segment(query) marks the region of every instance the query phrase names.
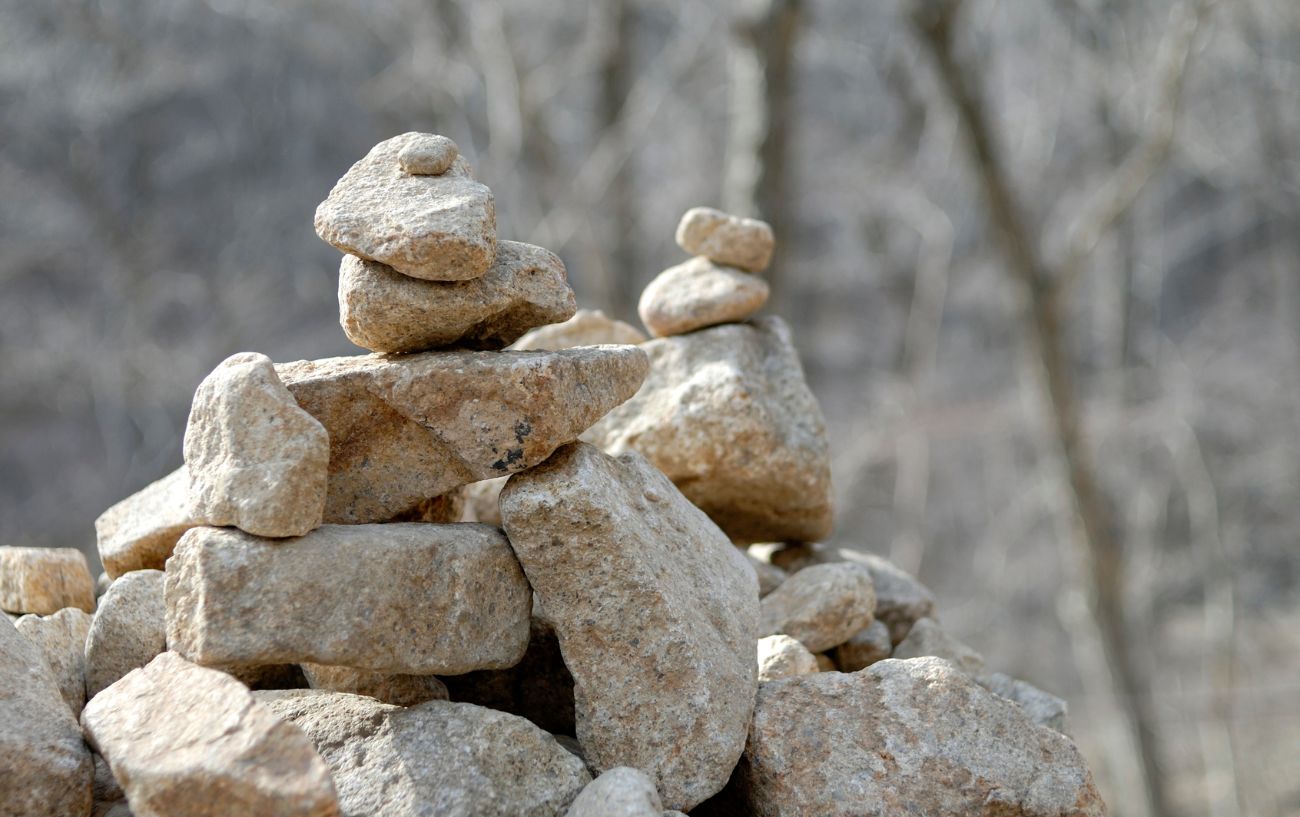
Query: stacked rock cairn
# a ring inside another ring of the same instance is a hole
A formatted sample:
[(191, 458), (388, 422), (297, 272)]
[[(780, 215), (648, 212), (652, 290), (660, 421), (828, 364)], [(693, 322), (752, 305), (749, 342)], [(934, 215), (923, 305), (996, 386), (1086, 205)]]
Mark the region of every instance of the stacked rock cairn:
[(751, 317), (765, 302), (773, 236), (767, 224), (700, 207), (684, 215), (676, 239), (694, 258), (661, 274), (646, 288), (638, 310), (653, 339), (596, 311), (577, 311), (562, 262), (544, 248), (497, 239), (493, 197), (446, 137), (411, 132), (380, 143), (344, 175), (315, 214), (319, 236), (345, 253), (338, 286), (342, 328), (369, 355), (279, 364), (252, 352), (225, 359), (197, 388), (184, 437), (185, 467), (109, 509), (95, 525), (105, 572), (97, 588), (76, 549), (0, 548), (0, 751), (0, 816), (251, 815), (572, 815), (1103, 815), (1104, 807), (1066, 728), (1064, 703), (1028, 684), (984, 669), (980, 656), (941, 629), (930, 591), (886, 559), (821, 543), (833, 525), (825, 424), (782, 320)]

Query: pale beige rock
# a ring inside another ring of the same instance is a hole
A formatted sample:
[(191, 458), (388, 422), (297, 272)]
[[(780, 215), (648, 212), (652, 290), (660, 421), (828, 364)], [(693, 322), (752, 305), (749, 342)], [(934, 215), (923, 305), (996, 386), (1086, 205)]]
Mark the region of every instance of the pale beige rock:
[(760, 597), (767, 595), (779, 587), (788, 576), (783, 570), (761, 559), (746, 551), (745, 556), (755, 571), (758, 580)]
[(798, 675), (814, 673), (820, 671), (817, 659), (801, 642), (789, 636), (778, 634), (757, 639), (758, 679), (760, 683)]
[(765, 304), (770, 294), (768, 283), (753, 275), (730, 267), (716, 264), (703, 257), (697, 257), (661, 272), (645, 289), (639, 299), (638, 312), (643, 323), (655, 337), (678, 335), (715, 325), (740, 321), (750, 316)]
[(255, 665), (310, 662), (405, 674), (455, 674), (481, 668), (505, 668), (519, 662), (528, 644), (531, 591), (505, 538), (495, 527), (469, 524), (392, 523), (383, 525), (325, 526), (301, 538), (284, 542), (261, 539), (233, 529), (197, 528), (184, 536), (168, 566), (166, 585), (168, 647), (203, 665)]
[(19, 633), (11, 621), (0, 619), (0, 814), (24, 817), (86, 817), (91, 811), (93, 765), (76, 720), (61, 694), (58, 683), (38, 646)]
[(636, 449), (671, 478), (691, 501), (706, 512), (732, 539), (741, 542), (775, 540), (815, 540), (829, 533), (832, 523), (831, 479), (825, 426), (818, 403), (808, 388), (786, 324), (775, 317), (721, 326), (684, 335), (653, 340), (639, 346), (650, 355), (651, 371), (639, 392), (596, 424), (583, 438), (614, 454)]
[(347, 171), (315, 211), (316, 234), (341, 251), (389, 265), (402, 274), (428, 280), (447, 281), (468, 280), (485, 274), (493, 262), (496, 243), (495, 208), (492, 193), (484, 184), (474, 181), (464, 160), (458, 159), (441, 175), (409, 175), (401, 166), (402, 151), (427, 143), (429, 134), (407, 133), (381, 142)]
[(1069, 737), (1070, 731), (1067, 702), (1024, 681), (999, 673), (991, 673), (976, 679), (978, 683), (989, 691), (1018, 705), (1030, 720), (1037, 724), (1054, 730)]
[(102, 572), (96, 577), (95, 584), (95, 594), (97, 600), (107, 592), (113, 581), (106, 572)]
[(892, 646), (888, 627), (878, 619), (855, 634), (847, 641), (834, 648), (834, 659), (837, 667), (843, 672), (854, 672), (865, 668), (876, 662), (890, 657)]
[(1014, 705), (986, 691), (945, 662), (933, 658), (907, 661), (885, 660), (857, 673), (819, 673), (765, 684), (760, 688), (747, 748), (725, 797), (757, 817), (891, 815), (996, 815), (1000, 817), (1101, 817), (1106, 811), (1082, 757), (1067, 738), (1031, 723)]
[(455, 344), (472, 349), (501, 349), (532, 328), (569, 319), (576, 310), (574, 294), (568, 284), (564, 264), (554, 253), (537, 246), (511, 241), (499, 241), (494, 263), (485, 275), (468, 281), (426, 281), (406, 276), (385, 265), (349, 255), (342, 260), (338, 294), (341, 324), (350, 341), (361, 347), (381, 353), (411, 353)]
[(154, 569), (129, 572), (116, 581), (101, 601), (85, 642), (85, 679), (87, 696), (92, 697), (134, 669), (144, 666), (166, 650), (166, 608), (164, 598), (164, 574)]
[(76, 608), (65, 608), (49, 616), (26, 615), (15, 621), (15, 628), (30, 641), (40, 648), (64, 699), (74, 716), (79, 715), (86, 698), (85, 675), (85, 646), (92, 619), (88, 613)]
[(646, 341), (647, 337), (638, 329), (627, 323), (607, 317), (601, 310), (579, 309), (573, 316), (564, 322), (536, 328), (529, 331), (510, 347), (518, 351), (536, 350), (553, 351), (582, 346), (611, 344), (634, 345)]
[(257, 693), (266, 706), (304, 730), (330, 766), (344, 817), (410, 817), (417, 815), (471, 817), (549, 817), (560, 815), (591, 778), (580, 760), (565, 750), (549, 735), (522, 718), (467, 704), (434, 701), (407, 708), (396, 707), (358, 696), (314, 691), (308, 692)]
[(191, 528), (205, 523), (191, 513), (189, 498), (189, 479), (186, 468), (182, 467), (109, 508), (95, 522), (98, 551), (108, 577), (114, 579), (130, 571), (145, 569), (162, 569), (180, 537)]
[(391, 674), (362, 669), (309, 663), (303, 663), (301, 668), (312, 689), (348, 693), (370, 697), (382, 702), (399, 706), (411, 706), (431, 700), (445, 700), (449, 697), (447, 688), (440, 679), (432, 675)]
[(893, 658), (906, 659), (931, 656), (943, 659), (951, 663), (959, 670), (975, 679), (984, 673), (984, 659), (978, 652), (946, 632), (934, 619), (923, 618), (915, 622), (906, 638), (894, 648)]
[(486, 523), (497, 527), (502, 525), (499, 504), (499, 496), (509, 477), (499, 477), (470, 484), (464, 488), (465, 496), (464, 514), (461, 521)]
[(94, 582), (83, 554), (75, 548), (37, 548), (0, 546), (0, 609), (12, 613), (50, 615), (68, 606), (88, 612), (95, 610)]
[(398, 357), (360, 356), (282, 364), (277, 370), (301, 406), (322, 422), (329, 434), (331, 451), (325, 521), (350, 524), (390, 520), (425, 500), (469, 483), (513, 473), (539, 463), (560, 445), (572, 440), (604, 414), (636, 392), (648, 370), (648, 359), (637, 346), (604, 346), (553, 352), (430, 352)]
[(184, 456), (190, 480), (191, 515), (215, 526), (232, 525), (259, 536), (281, 537), (300, 536), (321, 525), (324, 510), (330, 442), (323, 425), (300, 408), (279, 378), (270, 359), (261, 354), (244, 352), (227, 358), (199, 384), (194, 396), (184, 438)]
[(644, 773), (637, 769), (623, 766), (610, 769), (588, 784), (574, 801), (567, 812), (566, 817), (661, 817), (663, 810), (662, 803), (653, 781)]
[(588, 444), (572, 444), (561, 449), (542, 465), (510, 478), (499, 502), (506, 532), (549, 621), (556, 630), (565, 662), (574, 677), (577, 736), (595, 770), (632, 765), (651, 776), (668, 807), (689, 809), (722, 788), (742, 748), (756, 682), (755, 650), (758, 595), (755, 577), (739, 550), (655, 468), (637, 454), (612, 459)]
[(300, 729), (282, 720), (256, 701), (243, 685), (224, 673), (195, 666), (173, 653), (164, 653), (91, 699), (81, 717), (88, 739), (110, 766), (137, 817), (214, 817), (235, 814), (328, 817), (339, 814), (336, 795), (327, 767)]
[(680, 247), (693, 255), (704, 256), (715, 262), (754, 272), (763, 271), (770, 262), (775, 243), (772, 228), (765, 222), (755, 219), (737, 217), (713, 208), (695, 206), (684, 214), (677, 227), (676, 240)]
[(760, 633), (764, 635), (784, 633), (800, 641), (812, 652), (820, 652), (841, 644), (872, 622), (875, 608), (875, 596), (870, 574), (863, 566), (849, 563), (812, 566), (795, 574), (761, 601)]
[(403, 171), (412, 175), (441, 175), (450, 170), (459, 154), (459, 148), (453, 140), (445, 136), (433, 134), (418, 134), (417, 138), (407, 141), (398, 153), (398, 162)]

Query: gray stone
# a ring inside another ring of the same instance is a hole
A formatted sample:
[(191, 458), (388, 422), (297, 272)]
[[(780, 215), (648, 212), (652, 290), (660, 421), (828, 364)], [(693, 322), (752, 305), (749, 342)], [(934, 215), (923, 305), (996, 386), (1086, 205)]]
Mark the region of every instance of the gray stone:
[(799, 641), (789, 636), (778, 634), (757, 639), (758, 679), (760, 683), (798, 675), (811, 674), (820, 671), (817, 658)]
[(989, 691), (1018, 705), (1034, 723), (1054, 730), (1068, 736), (1070, 732), (1067, 702), (1024, 681), (999, 673), (991, 673), (976, 679), (978, 683)]
[(206, 523), (192, 514), (189, 498), (189, 478), (186, 468), (182, 467), (109, 508), (95, 522), (98, 551), (108, 577), (114, 579), (130, 571), (145, 569), (162, 569), (180, 537), (191, 528)]
[(639, 300), (638, 313), (642, 321), (654, 336), (661, 337), (683, 334), (711, 326), (744, 320), (762, 307), (770, 295), (769, 285), (758, 277), (734, 268), (716, 264), (704, 257), (697, 257), (661, 272), (645, 289)]
[(859, 671), (876, 662), (890, 657), (892, 646), (888, 627), (881, 621), (876, 619), (868, 626), (855, 634), (847, 641), (836, 647), (834, 651), (834, 661), (839, 670), (846, 672)]
[(78, 608), (65, 608), (49, 616), (24, 615), (15, 622), (16, 629), (40, 648), (64, 699), (74, 716), (79, 715), (86, 698), (85, 665), (85, 646), (92, 619), (90, 615)]
[(402, 170), (411, 175), (441, 175), (450, 170), (459, 154), (459, 149), (455, 142), (448, 137), (432, 134), (418, 134), (417, 138), (407, 141), (398, 153), (398, 162)]
[(704, 256), (717, 263), (730, 265), (753, 272), (763, 271), (770, 262), (775, 243), (772, 228), (765, 222), (755, 219), (736, 217), (714, 208), (695, 207), (685, 213), (679, 223), (676, 233), (676, 241), (681, 248), (694, 255)]
[(984, 673), (984, 659), (978, 652), (949, 634), (935, 620), (928, 618), (922, 618), (913, 625), (907, 637), (894, 648), (893, 658), (906, 659), (930, 656), (941, 658), (951, 663), (959, 670), (973, 678), (979, 678)]
[(566, 817), (661, 817), (663, 810), (661, 801), (653, 781), (641, 771), (628, 767), (616, 767), (605, 772), (585, 787), (569, 808)]
[(370, 697), (382, 702), (399, 706), (412, 706), (432, 700), (447, 700), (448, 689), (440, 679), (432, 675), (390, 674), (355, 668), (305, 663), (301, 666), (306, 679), (312, 689), (348, 693)]
[(85, 644), (85, 678), (87, 695), (92, 697), (134, 669), (144, 666), (166, 650), (166, 607), (164, 599), (165, 575), (157, 570), (140, 570), (126, 574), (116, 581), (102, 600), (93, 620)]
[(90, 613), (95, 609), (94, 582), (83, 554), (75, 548), (6, 547), (0, 547), (0, 609), (10, 613), (49, 615), (67, 607), (74, 607)]
[(512, 349), (520, 351), (533, 350), (553, 351), (582, 346), (611, 344), (632, 345), (644, 342), (648, 338), (640, 330), (625, 322), (611, 319), (600, 310), (579, 309), (572, 317), (561, 323), (538, 327), (529, 331), (512, 345)]
[(753, 555), (746, 550), (745, 554), (747, 559), (755, 571), (758, 581), (760, 597), (767, 595), (779, 587), (788, 576), (785, 571)]
[(802, 642), (810, 651), (821, 652), (843, 643), (872, 622), (875, 608), (875, 597), (870, 574), (863, 566), (850, 563), (812, 566), (791, 576), (774, 591), (763, 598), (761, 604), (760, 634), (765, 635), (784, 633)]

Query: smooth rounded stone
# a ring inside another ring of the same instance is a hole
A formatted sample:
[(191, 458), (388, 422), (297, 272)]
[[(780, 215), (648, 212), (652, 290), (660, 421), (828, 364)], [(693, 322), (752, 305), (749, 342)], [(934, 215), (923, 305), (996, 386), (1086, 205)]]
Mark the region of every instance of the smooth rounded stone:
[(213, 817), (235, 814), (300, 815), (304, 817), (331, 817), (340, 813), (328, 768), (302, 731), (257, 702), (243, 685), (224, 673), (193, 665), (170, 651), (130, 673), (89, 701), (80, 719), (88, 739), (109, 764), (136, 817)]
[(227, 358), (199, 384), (194, 396), (184, 437), (184, 456), (189, 477), (192, 514), (216, 526), (232, 525), (255, 535), (273, 537), (301, 536), (322, 524), (330, 447), (329, 437), (320, 422), (299, 407), (266, 355), (244, 352)]
[(663, 813), (662, 803), (653, 781), (644, 773), (637, 769), (623, 766), (610, 769), (588, 784), (573, 802), (565, 817), (660, 817)]
[(456, 674), (482, 668), (505, 668), (519, 662), (528, 644), (531, 590), (502, 532), (492, 527), (473, 524), (394, 523), (381, 525), (325, 526), (292, 541), (265, 540), (234, 529), (196, 528), (183, 537), (167, 567), (166, 586), (167, 646), (193, 661), (208, 666), (318, 663), (404, 674)]
[(461, 521), (482, 523), (500, 527), (502, 523), (499, 506), (499, 496), (509, 477), (499, 477), (470, 484), (464, 488), (465, 496), (464, 514)]
[(1102, 817), (1106, 811), (1081, 754), (1067, 738), (1032, 723), (1016, 706), (988, 692), (941, 660), (883, 660), (857, 673), (820, 673), (761, 685), (747, 747), (725, 798), (759, 817), (815, 814), (842, 817), (870, 814), (965, 815), (1014, 815), (1018, 817)]
[(817, 659), (801, 642), (789, 636), (778, 634), (758, 639), (757, 646), (758, 678), (760, 683), (799, 675), (815, 673), (820, 671)]
[(94, 582), (84, 555), (76, 548), (41, 548), (0, 546), (0, 609), (10, 613), (51, 615), (68, 606), (92, 613), (95, 608)]
[(403, 171), (411, 175), (442, 175), (450, 169), (459, 155), (459, 149), (455, 142), (446, 136), (431, 134), (418, 134), (417, 138), (407, 141), (398, 153), (398, 162)]
[(1029, 719), (1037, 724), (1054, 730), (1069, 737), (1070, 731), (1068, 713), (1068, 705), (1065, 701), (1026, 682), (1001, 673), (990, 673), (976, 679), (979, 684), (989, 691), (1018, 705)]
[(650, 354), (650, 375), (636, 395), (601, 418), (582, 438), (614, 454), (636, 449), (673, 480), (686, 496), (737, 542), (780, 540), (816, 540), (828, 534), (832, 525), (831, 473), (824, 418), (808, 386), (787, 326), (777, 318), (763, 318), (744, 324), (718, 326), (684, 335), (652, 340), (638, 347)]
[(541, 247), (514, 241), (499, 241), (494, 263), (485, 275), (468, 281), (427, 281), (405, 276), (386, 265), (349, 255), (342, 260), (338, 293), (340, 322), (348, 338), (358, 346), (380, 353), (410, 353), (451, 345), (477, 349), (501, 349), (534, 327), (566, 320), (574, 314), (576, 305), (563, 262), (553, 253)]
[(839, 670), (846, 672), (856, 672), (879, 661), (890, 657), (892, 646), (888, 627), (877, 618), (867, 627), (854, 634), (850, 639), (836, 647), (834, 651), (834, 661)]
[(40, 648), (64, 699), (74, 716), (79, 715), (86, 698), (85, 667), (85, 646), (92, 619), (88, 613), (76, 608), (65, 608), (49, 616), (24, 615), (15, 622), (16, 630)]
[(534, 350), (553, 351), (582, 346), (611, 344), (634, 345), (647, 341), (647, 336), (631, 324), (609, 318), (601, 310), (579, 309), (573, 316), (564, 322), (531, 329), (511, 346), (512, 350), (523, 351)]
[(746, 550), (745, 554), (747, 559), (755, 571), (758, 580), (760, 597), (766, 596), (780, 586), (788, 576), (784, 570), (760, 559)]
[(164, 597), (165, 575), (153, 569), (130, 572), (116, 581), (102, 600), (93, 620), (85, 644), (85, 679), (87, 696), (92, 697), (134, 669), (144, 666), (166, 650), (166, 607)]
[(959, 670), (973, 678), (977, 678), (984, 673), (984, 659), (978, 652), (946, 632), (934, 619), (922, 618), (913, 625), (907, 637), (894, 648), (893, 658), (906, 659), (931, 656), (946, 660)]
[(258, 693), (259, 701), (306, 732), (330, 766), (344, 817), (410, 817), (416, 815), (459, 817), (547, 817), (561, 814), (591, 779), (582, 761), (561, 747), (550, 735), (522, 718), (469, 704), (434, 701), (403, 709), (353, 694), (313, 692)]
[(432, 675), (391, 674), (362, 669), (309, 663), (305, 663), (300, 666), (311, 688), (319, 690), (350, 693), (370, 697), (382, 702), (399, 706), (411, 706), (432, 700), (445, 700), (449, 697), (447, 688), (440, 679)]
[(718, 265), (704, 257), (697, 257), (665, 270), (650, 282), (640, 297), (638, 311), (641, 320), (655, 337), (678, 335), (715, 325), (740, 321), (750, 316), (765, 304), (770, 294), (768, 283), (753, 275), (727, 266)]
[(736, 267), (752, 272), (760, 272), (769, 265), (775, 243), (773, 231), (767, 223), (756, 219), (736, 217), (710, 207), (696, 207), (687, 211), (679, 222), (675, 237), (678, 245), (692, 255), (704, 256), (717, 263)]
[(359, 356), (282, 364), (277, 371), (301, 406), (318, 419), (328, 431), (331, 445), (325, 522), (352, 524), (389, 520), (420, 503), (466, 484), (521, 471), (546, 459), (559, 446), (574, 439), (609, 410), (636, 393), (650, 367), (644, 351), (634, 346), (600, 346), (554, 352), (428, 352), (399, 357)]
[(757, 582), (740, 551), (654, 467), (635, 452), (616, 459), (582, 443), (562, 447), (545, 463), (511, 478), (499, 498), (504, 528), (557, 636), (564, 660), (575, 681), (576, 734), (595, 770), (631, 765), (650, 775), (668, 807), (689, 809), (722, 789), (743, 747), (756, 681)]
[(872, 622), (875, 608), (875, 596), (870, 574), (863, 566), (851, 563), (841, 563), (810, 567), (793, 575), (761, 601), (760, 633), (764, 635), (783, 633), (801, 641), (811, 652), (821, 652), (843, 643)]
[(206, 523), (192, 514), (189, 497), (189, 478), (186, 468), (182, 467), (114, 505), (96, 519), (95, 525), (98, 551), (108, 577), (113, 580), (130, 571), (145, 569), (162, 569), (180, 537), (189, 529)]
[(93, 762), (79, 727), (39, 646), (20, 634), (12, 622), (0, 619), (0, 807), (0, 813), (25, 817), (86, 817), (92, 809)]
[(488, 187), (474, 180), (464, 159), (459, 157), (442, 175), (411, 175), (403, 170), (400, 157), (406, 148), (427, 143), (429, 135), (411, 132), (381, 142), (347, 171), (316, 210), (314, 222), (317, 235), (341, 251), (387, 265), (408, 276), (435, 281), (456, 281), (473, 279), (487, 273), (496, 254), (495, 200)]

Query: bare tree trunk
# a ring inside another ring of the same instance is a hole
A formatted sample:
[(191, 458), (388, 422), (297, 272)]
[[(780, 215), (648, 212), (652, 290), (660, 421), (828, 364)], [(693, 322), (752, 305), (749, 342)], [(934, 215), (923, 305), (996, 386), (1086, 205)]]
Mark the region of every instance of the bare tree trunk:
[[(620, 165), (610, 181), (606, 193), (605, 267), (600, 297), (604, 308), (617, 318), (628, 320), (636, 318), (637, 253), (634, 241), (638, 233), (631, 160)], [(600, 86), (597, 141), (602, 134), (621, 134), (620, 120), (631, 89), (634, 66), (633, 49), (635, 15), (634, 0), (607, 0), (600, 6), (603, 17), (600, 65)]]

